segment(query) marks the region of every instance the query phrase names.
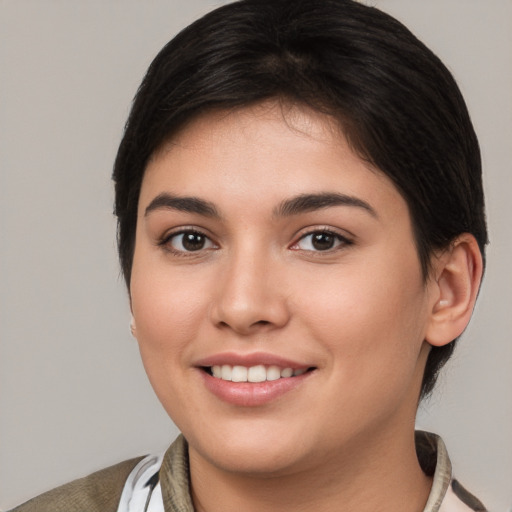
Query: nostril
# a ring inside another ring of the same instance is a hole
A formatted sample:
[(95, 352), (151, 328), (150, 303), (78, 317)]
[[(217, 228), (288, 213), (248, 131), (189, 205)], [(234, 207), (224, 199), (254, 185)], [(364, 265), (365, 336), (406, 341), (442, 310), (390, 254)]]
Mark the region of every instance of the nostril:
[(232, 329), (240, 333), (248, 335), (253, 334), (261, 330), (265, 330), (269, 328), (273, 325), (273, 321), (262, 320), (246, 323), (233, 321), (234, 322), (225, 321), (221, 321), (217, 323), (217, 328), (224, 329)]

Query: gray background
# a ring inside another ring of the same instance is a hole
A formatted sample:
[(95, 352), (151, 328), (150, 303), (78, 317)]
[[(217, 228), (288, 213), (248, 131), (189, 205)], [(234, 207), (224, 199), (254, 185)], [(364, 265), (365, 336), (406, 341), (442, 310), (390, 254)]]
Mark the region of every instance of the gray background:
[[(216, 3), (205, 0), (174, 1), (170, 0), (0, 0), (0, 195), (1, 207), (0, 268), (0, 508), (8, 508), (46, 489), (125, 458), (163, 449), (176, 432), (147, 383), (134, 341), (129, 334), (129, 314), (123, 283), (119, 276), (114, 243), (115, 225), (111, 212), (113, 197), (109, 174), (133, 94), (152, 57), (174, 33)], [(466, 97), (482, 145), (491, 239), (487, 273), (474, 319), (433, 398), (420, 409), (418, 426), (442, 433), (451, 454), (456, 475), (494, 511), (506, 511), (512, 502), (512, 238), (511, 234), (512, 91), (512, 0), (376, 0), (370, 2), (400, 18), (443, 59), (455, 74)]]

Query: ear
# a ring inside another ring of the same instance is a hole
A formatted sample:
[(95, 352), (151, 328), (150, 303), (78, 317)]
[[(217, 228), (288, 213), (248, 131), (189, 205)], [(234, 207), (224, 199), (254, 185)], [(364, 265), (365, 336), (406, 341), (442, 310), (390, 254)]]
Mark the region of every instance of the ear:
[(476, 300), (482, 277), (483, 269), (482, 257), (476, 240), (473, 235), (465, 233), (457, 238), (450, 247), (434, 260), (430, 286), (433, 286), (434, 291), (432, 295), (431, 314), (427, 327), (425, 339), (431, 346), (440, 346), (448, 344), (460, 335), (469, 323)]
[(132, 312), (130, 320), (130, 330), (133, 337), (136, 337), (136, 326), (134, 317)]

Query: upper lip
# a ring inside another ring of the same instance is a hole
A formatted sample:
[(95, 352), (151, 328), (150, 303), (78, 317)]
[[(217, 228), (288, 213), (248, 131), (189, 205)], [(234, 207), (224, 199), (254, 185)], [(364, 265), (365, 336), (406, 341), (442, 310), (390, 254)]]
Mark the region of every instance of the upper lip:
[(273, 354), (260, 352), (258, 353), (242, 354), (231, 352), (225, 352), (206, 357), (198, 360), (194, 364), (194, 366), (201, 367), (209, 367), (217, 365), (225, 365), (250, 367), (259, 365), (272, 366), (277, 366), (283, 368), (287, 368), (298, 369), (311, 367), (311, 364), (296, 361)]

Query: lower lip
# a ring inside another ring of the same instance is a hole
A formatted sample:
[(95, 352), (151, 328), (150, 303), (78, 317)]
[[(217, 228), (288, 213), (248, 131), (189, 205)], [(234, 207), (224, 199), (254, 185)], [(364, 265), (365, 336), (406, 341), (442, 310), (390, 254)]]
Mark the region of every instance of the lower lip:
[(255, 407), (269, 403), (301, 385), (313, 373), (309, 371), (299, 376), (255, 383), (244, 382), (240, 383), (228, 381), (215, 377), (200, 369), (206, 387), (209, 391), (222, 400), (230, 404), (246, 407)]

